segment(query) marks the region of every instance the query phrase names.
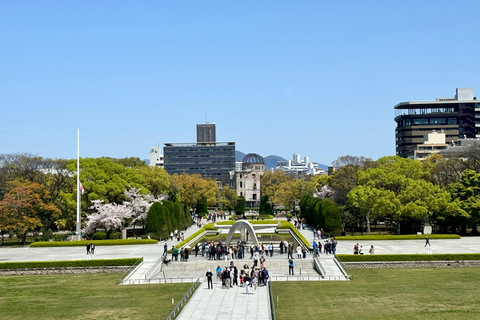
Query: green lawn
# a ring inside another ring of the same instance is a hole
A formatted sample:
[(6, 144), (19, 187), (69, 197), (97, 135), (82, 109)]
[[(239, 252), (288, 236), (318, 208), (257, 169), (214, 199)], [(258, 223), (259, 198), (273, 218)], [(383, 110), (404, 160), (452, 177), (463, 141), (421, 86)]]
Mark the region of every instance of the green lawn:
[[(413, 319), (478, 319), (480, 312), (480, 296), (477, 291), (480, 281), (480, 268), (438, 269), (352, 269), (348, 272), (353, 276), (353, 280), (348, 282), (273, 282), (274, 301), (278, 298), (277, 319)], [(175, 299), (176, 304), (192, 284), (119, 286), (114, 283), (119, 274), (100, 274), (98, 275), (71, 275), (0, 277), (0, 318), (13, 320), (20, 319), (140, 319), (165, 319), (172, 308), (171, 299)]]
[(109, 274), (87, 275), (81, 275), (29, 276), (16, 276), (0, 277), (0, 318), (12, 320), (21, 319), (34, 319), (38, 320), (49, 319), (128, 319), (165, 319), (172, 309), (172, 297), (177, 304), (192, 284), (132, 285), (119, 286), (114, 283), (119, 274)]
[(348, 272), (353, 276), (353, 280), (348, 282), (273, 282), (273, 294), (276, 302), (277, 296), (279, 302), (276, 314), (278, 320), (287, 319), (330, 319), (437, 319), (480, 319), (480, 296), (478, 287), (480, 283), (480, 268), (439, 269), (352, 269)]

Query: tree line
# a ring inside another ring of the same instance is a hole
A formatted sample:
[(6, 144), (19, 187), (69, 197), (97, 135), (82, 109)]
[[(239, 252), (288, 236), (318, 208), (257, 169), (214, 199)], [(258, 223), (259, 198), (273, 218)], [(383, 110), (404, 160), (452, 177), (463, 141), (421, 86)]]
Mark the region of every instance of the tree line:
[[(470, 232), (477, 235), (480, 218), (480, 146), (474, 146), (451, 156), (447, 159), (438, 154), (421, 161), (391, 156), (383, 157), (375, 161), (364, 157), (342, 156), (332, 163), (337, 167), (332, 175), (322, 175), (298, 179), (281, 171), (266, 171), (261, 178), (261, 198), (259, 212), (265, 214), (273, 214), (279, 210), (286, 210), (306, 219), (311, 225), (338, 232), (362, 231), (371, 232), (371, 228), (381, 222), (394, 233), (415, 233), (422, 230), (424, 225), (431, 225), (438, 231), (463, 234)], [(215, 181), (203, 178), (199, 175), (170, 175), (162, 168), (149, 166), (138, 158), (118, 159), (104, 157), (80, 159), (81, 182), (84, 188), (81, 199), (82, 226), (87, 235), (100, 228), (109, 236), (127, 225), (132, 225), (146, 232), (149, 211), (153, 205), (156, 213), (151, 215), (151, 221), (160, 221), (152, 227), (159, 236), (181, 228), (192, 221), (186, 218), (194, 213), (205, 214), (209, 207), (219, 206), (224, 210), (242, 215), (245, 211), (245, 199), (227, 186), (220, 190)], [(0, 229), (2, 234), (17, 234), (24, 240), (28, 232), (43, 232), (75, 229), (76, 213), (76, 159), (49, 159), (30, 154), (1, 154), (0, 159)], [(110, 219), (114, 213), (118, 219)]]

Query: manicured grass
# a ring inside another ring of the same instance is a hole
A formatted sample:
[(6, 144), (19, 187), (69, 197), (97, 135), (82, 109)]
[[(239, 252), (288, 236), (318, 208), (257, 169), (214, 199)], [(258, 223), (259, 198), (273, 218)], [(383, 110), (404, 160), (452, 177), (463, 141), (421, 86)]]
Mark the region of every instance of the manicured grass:
[(93, 240), (71, 241), (63, 241), (41, 242), (35, 242), (29, 245), (32, 247), (60, 247), (81, 246), (85, 246), (89, 243), (93, 243), (97, 246), (125, 245), (129, 245), (152, 244), (157, 244), (159, 241), (152, 239), (119, 239), (115, 240)]
[(12, 320), (34, 319), (38, 320), (55, 319), (101, 319), (105, 320), (128, 319), (134, 320), (155, 319), (165, 319), (173, 308), (172, 297), (177, 304), (192, 284), (191, 283), (177, 284), (143, 285), (114, 285), (118, 274), (100, 274), (96, 275), (66, 275), (44, 276), (18, 276), (0, 277), (0, 286), (1, 290), (0, 301), (1, 318)]
[[(249, 220), (247, 219), (242, 221), (247, 221), (252, 224), (270, 224), (277, 225), (279, 221), (275, 220)], [(215, 223), (218, 225), (233, 225), (233, 224), (238, 221), (222, 221)]]
[(480, 268), (469, 268), (443, 269), (352, 269), (348, 271), (353, 277), (353, 281), (337, 282), (328, 281), (316, 282), (273, 282), (273, 294), (275, 302), (279, 299), (279, 304), (276, 314), (278, 320), (303, 319), (377, 319), (478, 319), (480, 312), (480, 297), (477, 293), (480, 275)]
[(372, 255), (344, 254), (340, 254), (336, 255), (338, 259), (344, 262), (352, 262), (385, 261), (442, 261), (451, 260), (455, 261), (460, 260), (480, 260), (480, 254), (474, 253), (469, 253), (465, 254), (460, 254), (377, 254)]
[(0, 262), (0, 269), (14, 269), (37, 268), (52, 268), (75, 267), (90, 267), (113, 266), (131, 266), (140, 261), (143, 261), (143, 258), (125, 258), (123, 259), (109, 259), (87, 260), (77, 260), (55, 261), (33, 261), (11, 262)]
[[(335, 240), (425, 240), (426, 235), (376, 235), (370, 234), (372, 235), (365, 235), (343, 236), (337, 236)], [(427, 236), (431, 239), (461, 239), (461, 236), (454, 234), (432, 234)]]

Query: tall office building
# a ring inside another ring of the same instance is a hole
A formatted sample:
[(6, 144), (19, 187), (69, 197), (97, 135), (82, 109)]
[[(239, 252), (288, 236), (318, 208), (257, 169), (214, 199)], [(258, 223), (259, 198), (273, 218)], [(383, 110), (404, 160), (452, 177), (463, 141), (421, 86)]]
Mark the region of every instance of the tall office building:
[(418, 145), (423, 144), (425, 135), (434, 131), (446, 133), (445, 134), (447, 144), (462, 138), (480, 138), (480, 102), (474, 97), (472, 88), (457, 88), (455, 97), (451, 98), (438, 98), (434, 101), (406, 102), (399, 103), (394, 107), (396, 114), (395, 120), (396, 124), (396, 154), (403, 157), (407, 157), (416, 150)]
[(215, 124), (211, 124), (207, 123), (205, 124), (197, 124), (197, 144), (208, 143), (215, 143), (216, 141), (216, 129)]
[(235, 142), (215, 142), (215, 125), (206, 124), (204, 125), (197, 125), (197, 143), (164, 143), (164, 168), (170, 174), (180, 174), (184, 173), (191, 174), (200, 174), (206, 178), (211, 178), (222, 183), (222, 185), (229, 185), (230, 175), (230, 171), (235, 171)]

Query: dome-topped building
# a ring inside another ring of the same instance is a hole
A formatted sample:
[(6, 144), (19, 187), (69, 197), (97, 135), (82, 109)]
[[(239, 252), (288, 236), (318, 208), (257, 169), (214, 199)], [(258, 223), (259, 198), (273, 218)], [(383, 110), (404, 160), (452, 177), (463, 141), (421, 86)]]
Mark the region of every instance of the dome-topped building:
[(235, 177), (233, 184), (238, 196), (243, 196), (245, 199), (247, 207), (255, 207), (259, 206), (261, 195), (261, 178), (265, 171), (265, 166), (263, 157), (254, 153), (250, 153), (245, 155), (242, 161), (242, 169), (235, 171)]
[(245, 155), (242, 161), (242, 170), (256, 170), (265, 171), (265, 166), (263, 157), (257, 154), (253, 153), (248, 153), (250, 154)]

